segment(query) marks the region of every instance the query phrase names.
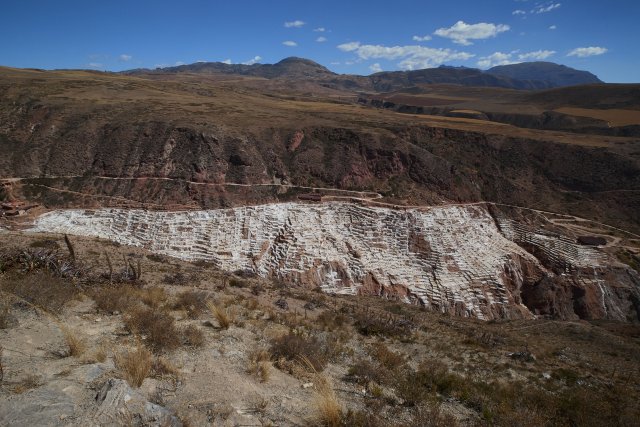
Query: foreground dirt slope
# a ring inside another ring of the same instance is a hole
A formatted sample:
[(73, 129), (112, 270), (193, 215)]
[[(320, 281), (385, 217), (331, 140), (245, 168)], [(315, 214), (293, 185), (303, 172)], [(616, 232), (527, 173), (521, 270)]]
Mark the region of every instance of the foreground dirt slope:
[(500, 425), (633, 425), (637, 422), (640, 384), (635, 373), (640, 367), (640, 333), (635, 325), (613, 322), (560, 322), (545, 320), (484, 322), (428, 312), (408, 305), (364, 297), (332, 296), (254, 278), (226, 275), (207, 263), (190, 263), (95, 239), (71, 238), (74, 261), (62, 236), (3, 232), (0, 283), (0, 344), (2, 348), (0, 384), (0, 423), (8, 425), (245, 425), (453, 426)]
[[(400, 114), (356, 105), (352, 93), (312, 92), (261, 89), (259, 79), (174, 76), (163, 80), (77, 71), (46, 72), (0, 69), (0, 176), (25, 179), (14, 183), (14, 193), (51, 207), (60, 206), (114, 205), (123, 203), (210, 208), (279, 201), (291, 196), (272, 191), (224, 188), (196, 183), (290, 183), (303, 186), (374, 190), (391, 200), (414, 204), (434, 204), (450, 201), (492, 201), (536, 207), (584, 216), (638, 231), (640, 175), (638, 141), (633, 139), (534, 131), (480, 120)], [(108, 177), (129, 177), (135, 180), (113, 180)], [(166, 181), (146, 178), (172, 178)]]

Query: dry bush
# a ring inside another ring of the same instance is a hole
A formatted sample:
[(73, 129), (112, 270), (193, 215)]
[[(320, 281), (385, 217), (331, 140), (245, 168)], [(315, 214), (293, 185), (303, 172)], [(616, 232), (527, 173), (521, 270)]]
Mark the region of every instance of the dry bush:
[(35, 271), (25, 274), (18, 273), (6, 275), (0, 283), (0, 290), (11, 293), (32, 304), (54, 313), (60, 313), (67, 302), (75, 298), (80, 292), (70, 279), (58, 277), (46, 271), (35, 270)]
[(173, 308), (177, 310), (181, 309), (186, 311), (189, 318), (196, 319), (207, 307), (206, 301), (208, 296), (203, 292), (198, 292), (191, 290), (187, 290), (182, 292), (178, 295), (174, 304), (173, 303)]
[(315, 336), (307, 336), (290, 332), (288, 334), (271, 340), (271, 346), (270, 350), (275, 358), (283, 358), (289, 361), (299, 361), (303, 359), (307, 360), (315, 371), (322, 371), (326, 366), (332, 354), (332, 352), (327, 343)]
[(209, 310), (218, 323), (220, 328), (224, 329), (228, 329), (233, 322), (234, 316), (232, 312), (229, 308), (225, 308), (210, 301), (209, 300), (206, 304)]
[(184, 345), (195, 347), (202, 347), (205, 342), (204, 334), (199, 328), (193, 325), (188, 325), (181, 330), (181, 334)]
[(152, 308), (157, 309), (163, 306), (168, 301), (168, 296), (164, 289), (158, 287), (142, 288), (137, 287), (131, 284), (122, 284), (113, 286), (98, 288), (91, 291), (90, 295), (95, 302), (98, 310), (102, 312), (111, 314), (117, 312), (122, 313), (127, 311), (141, 302)]
[(368, 351), (369, 355), (382, 366), (387, 369), (392, 371), (399, 368), (403, 367), (407, 361), (405, 356), (390, 350), (388, 348), (384, 343), (379, 342), (372, 344)]
[(37, 388), (42, 384), (39, 377), (33, 374), (30, 374), (26, 377), (16, 385), (13, 387), (13, 392), (17, 394), (21, 394), (31, 389)]
[(121, 285), (123, 286), (110, 287), (106, 287), (93, 290), (90, 294), (91, 298), (95, 301), (97, 309), (102, 312), (110, 314), (118, 312), (123, 313), (138, 303), (136, 289), (130, 285)]
[(135, 349), (128, 349), (115, 353), (115, 364), (126, 381), (133, 387), (140, 387), (146, 377), (147, 378), (152, 368), (152, 355), (145, 347), (140, 344), (138, 344)]
[(133, 333), (144, 336), (146, 344), (155, 352), (159, 352), (165, 350), (172, 350), (178, 347), (181, 342), (179, 332), (175, 326), (175, 319), (166, 311), (143, 307), (135, 307), (128, 312), (124, 319), (125, 326)]
[(324, 310), (317, 318), (315, 324), (321, 326), (325, 330), (331, 331), (342, 328), (347, 321), (347, 317), (342, 313), (337, 312), (333, 312), (329, 310)]
[[(411, 426), (432, 427), (455, 427), (460, 425), (456, 418), (452, 415), (447, 413), (443, 413), (441, 410), (440, 403), (432, 406), (421, 406), (416, 408), (412, 416), (410, 423), (408, 423), (407, 427)], [(523, 420), (514, 424), (521, 426), (525, 425)]]
[(406, 322), (396, 320), (392, 318), (385, 318), (375, 313), (363, 312), (358, 312), (354, 314), (355, 321), (354, 325), (359, 333), (365, 336), (377, 336), (396, 337), (401, 338), (411, 333), (410, 324)]
[(365, 385), (371, 383), (381, 383), (383, 376), (386, 377), (380, 368), (371, 362), (365, 359), (358, 359), (348, 368), (348, 379), (357, 382), (358, 384)]
[(267, 382), (270, 376), (270, 371), (271, 367), (270, 362), (271, 356), (266, 349), (260, 349), (254, 351), (250, 353), (249, 357), (249, 361), (247, 369), (247, 372), (255, 376), (262, 382)]
[(62, 331), (64, 336), (65, 342), (68, 348), (68, 355), (76, 358), (82, 355), (86, 350), (86, 344), (85, 340), (80, 337), (76, 332), (72, 330), (68, 327), (64, 325), (60, 327)]
[(157, 309), (164, 305), (167, 301), (169, 297), (165, 290), (162, 288), (154, 286), (149, 288), (139, 289), (137, 293), (138, 293), (140, 300), (145, 304), (152, 308)]
[(43, 249), (56, 250), (60, 248), (59, 244), (55, 240), (49, 239), (41, 239), (33, 241), (29, 244), (29, 247), (34, 248), (39, 248)]
[(9, 327), (10, 319), (10, 310), (9, 312), (10, 305), (8, 301), (4, 300), (0, 302), (0, 329), (5, 329)]
[(168, 274), (164, 276), (163, 281), (163, 283), (170, 285), (177, 286), (183, 286), (189, 283), (190, 279), (188, 276), (181, 272), (177, 272), (173, 274)]
[(103, 363), (106, 361), (107, 355), (107, 349), (104, 343), (100, 344), (94, 353), (93, 358), (98, 362)]
[(152, 372), (154, 377), (158, 377), (162, 378), (167, 377), (176, 378), (179, 376), (179, 372), (177, 368), (170, 362), (164, 358), (158, 357), (153, 361), (152, 366)]

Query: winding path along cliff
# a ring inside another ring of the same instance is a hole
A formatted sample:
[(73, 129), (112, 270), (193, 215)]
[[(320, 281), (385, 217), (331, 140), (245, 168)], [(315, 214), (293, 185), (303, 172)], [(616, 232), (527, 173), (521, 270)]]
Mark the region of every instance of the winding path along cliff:
[(552, 236), (489, 210), (484, 204), (397, 210), (338, 202), (320, 204), (287, 203), (201, 211), (161, 212), (132, 209), (58, 210), (38, 217), (32, 231), (54, 232), (100, 237), (188, 260), (208, 260), (229, 271), (248, 270), (264, 276), (306, 286), (321, 287), (324, 291), (351, 294), (372, 294), (423, 304), (430, 309), (483, 319), (532, 317), (542, 315), (566, 318), (611, 318), (623, 320), (636, 312), (640, 294), (638, 276), (629, 269), (611, 267), (607, 255), (591, 247), (580, 246), (567, 238)]

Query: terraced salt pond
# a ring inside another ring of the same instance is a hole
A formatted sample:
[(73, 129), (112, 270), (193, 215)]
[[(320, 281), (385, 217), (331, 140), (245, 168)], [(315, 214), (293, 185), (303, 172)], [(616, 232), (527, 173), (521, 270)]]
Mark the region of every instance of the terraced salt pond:
[(574, 266), (597, 266), (603, 259), (597, 250), (576, 245), (569, 239), (553, 238), (505, 218), (494, 219), (483, 205), (453, 206), (399, 210), (369, 207), (348, 203), (332, 202), (320, 204), (285, 203), (217, 210), (172, 212), (109, 208), (53, 211), (38, 217), (31, 231), (63, 233), (104, 238), (123, 244), (143, 247), (155, 252), (187, 260), (208, 260), (227, 271), (250, 270), (262, 276), (276, 277), (291, 283), (322, 287), (324, 291), (348, 294), (363, 292), (398, 297), (407, 301), (419, 300), (428, 307), (480, 318), (509, 317), (515, 308), (521, 316), (531, 315), (515, 296), (514, 288), (523, 284), (523, 264), (534, 265), (526, 271), (545, 271), (537, 259), (516, 243), (525, 240), (550, 256)]

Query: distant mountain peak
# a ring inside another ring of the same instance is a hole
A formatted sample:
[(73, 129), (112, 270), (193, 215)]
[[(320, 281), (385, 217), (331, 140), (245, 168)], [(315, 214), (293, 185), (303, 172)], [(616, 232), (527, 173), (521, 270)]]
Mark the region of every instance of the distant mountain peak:
[(499, 66), (488, 69), (486, 73), (497, 76), (507, 77), (519, 80), (526, 80), (545, 81), (550, 83), (550, 87), (569, 86), (573, 85), (597, 83), (603, 83), (597, 76), (587, 71), (577, 70), (567, 66), (558, 64), (551, 62), (537, 61), (535, 62), (526, 62), (515, 64)]

